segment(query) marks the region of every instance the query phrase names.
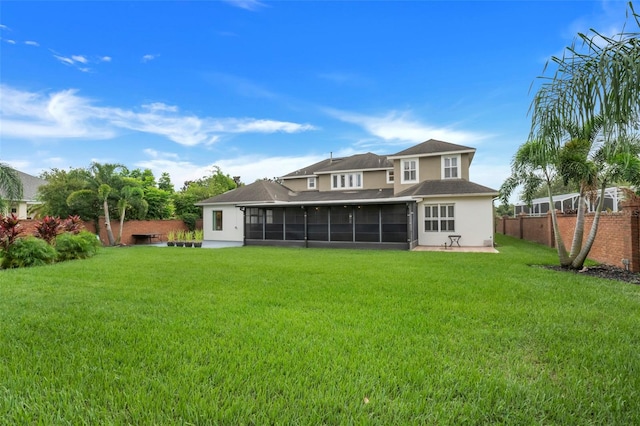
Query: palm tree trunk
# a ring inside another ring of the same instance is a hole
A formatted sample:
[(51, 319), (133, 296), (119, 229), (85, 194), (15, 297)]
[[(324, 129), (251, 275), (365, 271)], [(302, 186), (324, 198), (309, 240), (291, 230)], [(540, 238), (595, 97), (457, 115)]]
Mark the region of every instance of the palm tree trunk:
[(571, 260), (568, 255), (561, 235), (559, 231), (555, 206), (551, 192), (550, 186), (547, 185), (549, 197), (549, 202), (550, 210), (552, 217), (552, 223), (554, 235), (555, 243), (559, 258), (559, 261), (562, 267), (567, 267), (571, 264)]
[(576, 257), (577, 257), (582, 247), (584, 235), (585, 208), (584, 192), (581, 187), (578, 202), (577, 214), (571, 249), (569, 254), (570, 262), (571, 264)]
[(122, 238), (124, 219), (125, 219), (126, 207), (123, 207), (121, 212), (120, 219), (120, 225), (118, 239), (117, 238), (118, 243), (122, 243)]
[(109, 242), (110, 246), (114, 246), (115, 245), (115, 241), (112, 230), (110, 222), (110, 218), (109, 214), (108, 203), (107, 198), (105, 197), (103, 202), (103, 206), (105, 217), (105, 225)]
[(599, 221), (604, 203), (605, 191), (605, 186), (603, 183), (600, 193), (600, 197), (588, 237), (584, 245), (578, 254), (572, 262), (571, 267), (574, 269), (582, 269), (583, 266), (588, 254), (589, 253), (594, 242), (596, 237), (598, 226)]

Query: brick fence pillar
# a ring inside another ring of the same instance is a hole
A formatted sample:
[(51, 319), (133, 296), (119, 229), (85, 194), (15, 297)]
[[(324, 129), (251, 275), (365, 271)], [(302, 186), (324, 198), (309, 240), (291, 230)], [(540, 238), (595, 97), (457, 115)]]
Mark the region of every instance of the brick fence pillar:
[(631, 247), (627, 248), (630, 254), (629, 265), (629, 269), (634, 272), (640, 272), (640, 201), (629, 201), (621, 203), (622, 211), (626, 213), (629, 221), (630, 235), (630, 243)]
[(519, 239), (523, 239), (524, 237), (524, 220), (525, 216), (524, 214), (520, 214), (518, 224), (519, 228), (518, 233)]

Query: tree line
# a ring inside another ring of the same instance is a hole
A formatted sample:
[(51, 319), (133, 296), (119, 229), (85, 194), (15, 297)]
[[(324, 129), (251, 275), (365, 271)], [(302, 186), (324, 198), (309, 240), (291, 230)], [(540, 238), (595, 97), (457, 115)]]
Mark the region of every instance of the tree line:
[[(42, 203), (32, 212), (40, 216), (53, 216), (62, 218), (76, 215), (84, 220), (97, 221), (100, 216), (104, 216), (110, 246), (120, 242), (124, 220), (145, 220), (178, 218), (183, 220), (192, 230), (195, 226), (196, 220), (202, 216), (202, 207), (194, 206), (196, 202), (220, 194), (237, 187), (240, 183), (222, 172), (219, 167), (213, 167), (210, 174), (197, 180), (185, 182), (179, 190), (175, 191), (169, 174), (164, 172), (157, 180), (150, 169), (130, 169), (120, 164), (103, 164), (94, 162), (88, 168), (50, 169), (39, 176), (48, 182), (39, 188), (37, 197)], [(111, 227), (111, 220), (118, 220), (120, 224), (120, 235), (114, 236)]]

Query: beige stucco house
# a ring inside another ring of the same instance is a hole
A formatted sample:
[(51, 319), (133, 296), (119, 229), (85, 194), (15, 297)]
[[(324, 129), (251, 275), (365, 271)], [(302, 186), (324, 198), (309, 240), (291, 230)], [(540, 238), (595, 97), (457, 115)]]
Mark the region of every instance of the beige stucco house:
[(314, 247), (354, 247), (410, 249), (416, 246), (440, 246), (457, 242), (462, 246), (476, 247), (493, 246), (493, 199), (498, 196), (498, 191), (469, 181), (469, 171), (476, 149), (432, 139), (391, 155), (367, 153), (341, 158), (329, 158), (280, 177), (279, 182), (261, 181), (229, 191), (198, 203), (203, 209), (204, 240), (242, 242), (247, 245), (280, 245)]

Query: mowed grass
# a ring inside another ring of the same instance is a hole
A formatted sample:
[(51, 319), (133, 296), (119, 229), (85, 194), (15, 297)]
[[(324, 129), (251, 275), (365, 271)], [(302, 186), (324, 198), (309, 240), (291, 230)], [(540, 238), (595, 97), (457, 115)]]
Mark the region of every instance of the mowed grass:
[(640, 287), (530, 266), (557, 262), (552, 249), (498, 235), (500, 254), (305, 249), (250, 247), (212, 250), (176, 248), (138, 247), (104, 249), (94, 258), (29, 269), (0, 271), (0, 424), (323, 424), (640, 424)]

